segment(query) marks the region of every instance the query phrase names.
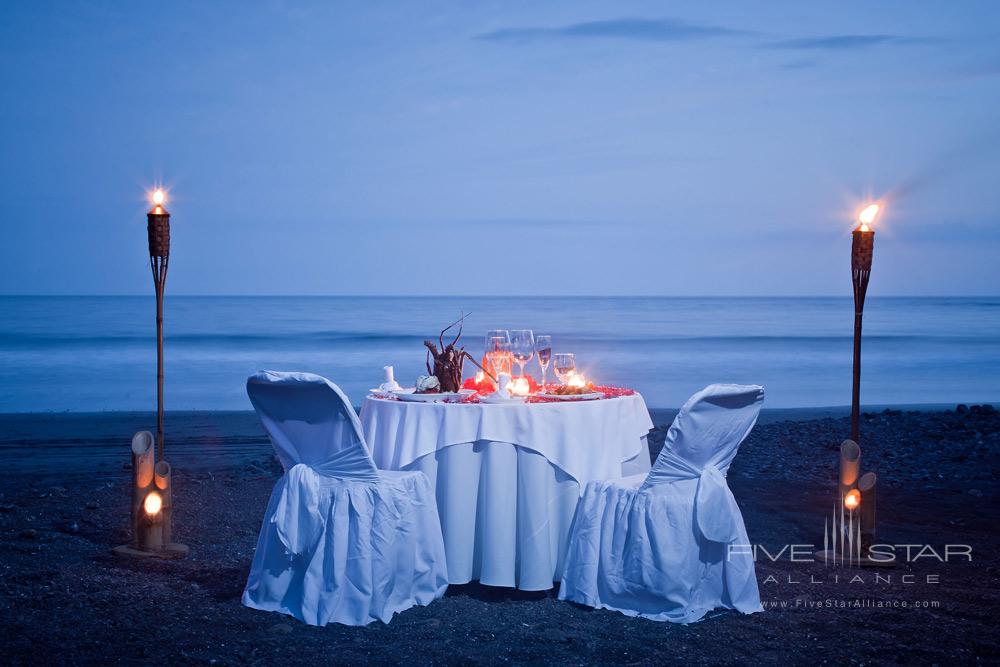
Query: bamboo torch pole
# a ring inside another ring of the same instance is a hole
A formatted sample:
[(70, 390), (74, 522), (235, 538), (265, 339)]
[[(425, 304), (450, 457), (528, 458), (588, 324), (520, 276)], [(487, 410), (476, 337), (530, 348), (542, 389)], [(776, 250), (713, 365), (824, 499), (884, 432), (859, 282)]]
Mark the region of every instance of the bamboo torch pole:
[(170, 215), (163, 205), (165, 196), (162, 190), (157, 190), (153, 195), (154, 206), (147, 214), (147, 226), (150, 263), (154, 283), (156, 303), (157, 357), (157, 460), (163, 459), (164, 453), (164, 438), (163, 417), (164, 409), (163, 396), (164, 374), (163, 351), (163, 304), (165, 281), (169, 262), (170, 240)]
[(852, 251), (851, 260), (853, 291), (855, 310), (853, 352), (853, 372), (851, 426), (851, 438), (855, 443), (860, 441), (859, 425), (860, 419), (861, 340), (863, 312), (871, 271), (873, 254), (874, 232), (871, 226), (879, 210), (879, 204), (870, 204), (859, 215), (859, 226), (852, 232)]

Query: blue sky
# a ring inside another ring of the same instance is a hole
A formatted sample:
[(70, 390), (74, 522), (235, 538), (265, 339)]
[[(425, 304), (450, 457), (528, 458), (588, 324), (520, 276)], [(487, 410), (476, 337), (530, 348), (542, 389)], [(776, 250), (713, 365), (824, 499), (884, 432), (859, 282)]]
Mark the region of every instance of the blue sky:
[(770, 295), (850, 294), (848, 263), (852, 212), (871, 194), (888, 203), (879, 230), (871, 294), (997, 294), (1000, 283), (1000, 4), (991, 2), (556, 3), (274, 3), (9, 2), (0, 6), (0, 144), (4, 157), (0, 169), (0, 294), (148, 294), (143, 189), (160, 179), (170, 187), (174, 243), (167, 291), (180, 294), (567, 294)]

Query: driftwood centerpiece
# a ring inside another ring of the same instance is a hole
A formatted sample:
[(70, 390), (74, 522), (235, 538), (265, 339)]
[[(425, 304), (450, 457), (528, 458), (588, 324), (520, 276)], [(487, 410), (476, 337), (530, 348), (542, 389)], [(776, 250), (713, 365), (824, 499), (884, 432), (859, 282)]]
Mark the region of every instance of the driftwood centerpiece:
[[(457, 392), (461, 389), (464, 361), (468, 359), (487, 374), (493, 380), (493, 375), (486, 371), (464, 347), (457, 347), (463, 331), (465, 313), (460, 318), (443, 329), (440, 333), (437, 346), (432, 340), (425, 340), (424, 344), (428, 351), (426, 365), (428, 373), (436, 377), (440, 384), (440, 391), (444, 393)], [(449, 344), (445, 344), (443, 338), (446, 333), (455, 326), (459, 327), (456, 336)]]

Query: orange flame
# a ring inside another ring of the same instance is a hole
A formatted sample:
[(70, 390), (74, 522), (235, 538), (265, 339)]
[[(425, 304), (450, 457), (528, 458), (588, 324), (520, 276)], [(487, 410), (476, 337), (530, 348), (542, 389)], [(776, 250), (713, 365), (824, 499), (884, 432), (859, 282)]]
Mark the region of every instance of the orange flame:
[(844, 496), (844, 505), (847, 510), (855, 510), (860, 506), (861, 498), (860, 490), (852, 489)]
[(858, 218), (860, 225), (860, 231), (870, 231), (871, 226), (880, 211), (880, 205), (877, 203), (872, 203), (867, 206), (859, 213)]
[(148, 494), (145, 499), (143, 507), (146, 513), (151, 516), (156, 514), (162, 509), (162, 497), (155, 491)]

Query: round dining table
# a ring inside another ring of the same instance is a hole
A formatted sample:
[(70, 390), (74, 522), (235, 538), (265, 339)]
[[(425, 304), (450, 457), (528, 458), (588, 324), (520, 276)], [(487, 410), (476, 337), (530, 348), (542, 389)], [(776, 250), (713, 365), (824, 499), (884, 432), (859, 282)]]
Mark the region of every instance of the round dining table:
[(363, 402), (360, 417), (365, 437), (377, 467), (387, 470), (421, 470), (434, 486), (444, 540), (450, 584), (461, 584), (476, 580), (484, 584), (537, 591), (550, 589), (561, 578), (566, 542), (578, 499), (589, 481), (645, 474), (651, 469), (647, 435), (653, 425), (643, 398), (636, 394), (586, 401), (488, 404), (484, 403), (409, 402), (369, 394)]

